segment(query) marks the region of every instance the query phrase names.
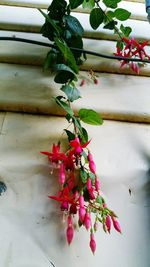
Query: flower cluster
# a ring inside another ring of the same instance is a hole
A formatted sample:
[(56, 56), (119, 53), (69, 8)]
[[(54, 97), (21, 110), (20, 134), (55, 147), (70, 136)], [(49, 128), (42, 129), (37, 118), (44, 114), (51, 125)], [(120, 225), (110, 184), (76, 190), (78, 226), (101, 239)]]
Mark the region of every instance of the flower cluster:
[[(52, 145), (52, 152), (41, 152), (42, 154), (47, 155), (50, 163), (53, 168), (57, 167), (59, 171), (58, 180), (60, 187), (58, 194), (54, 196), (50, 196), (48, 197), (59, 202), (60, 202), (60, 208), (63, 214), (66, 219), (66, 236), (69, 246), (72, 241), (74, 236), (75, 222), (75, 217), (77, 217), (78, 225), (80, 227), (82, 226), (86, 228), (87, 231), (90, 231), (90, 240), (89, 245), (93, 253), (95, 252), (96, 248), (96, 244), (94, 235), (98, 227), (98, 223), (101, 223), (105, 232), (110, 234), (111, 227), (111, 223), (117, 231), (121, 233), (121, 229), (119, 224), (113, 211), (108, 208), (103, 197), (101, 196), (100, 183), (98, 178), (96, 174), (96, 166), (93, 157), (91, 153), (87, 147), (90, 141), (83, 143), (81, 139), (78, 136), (73, 139), (69, 141), (69, 145), (68, 149), (65, 153), (60, 151), (60, 143)], [(93, 216), (90, 215), (93, 213)]]
[(145, 41), (142, 43), (141, 44), (134, 39), (135, 38), (128, 39), (124, 37), (122, 39), (123, 48), (121, 49), (118, 45), (117, 48), (117, 52), (113, 54), (116, 56), (120, 56), (125, 58), (124, 59), (121, 64), (121, 68), (126, 65), (130, 65), (129, 66), (132, 70), (138, 74), (139, 74), (140, 69), (139, 67), (139, 63), (136, 63), (132, 61), (127, 60), (126, 58), (138, 58), (142, 60), (148, 59), (149, 60), (150, 60), (150, 56), (146, 53), (145, 49), (146, 48), (144, 47), (148, 45), (148, 41)]

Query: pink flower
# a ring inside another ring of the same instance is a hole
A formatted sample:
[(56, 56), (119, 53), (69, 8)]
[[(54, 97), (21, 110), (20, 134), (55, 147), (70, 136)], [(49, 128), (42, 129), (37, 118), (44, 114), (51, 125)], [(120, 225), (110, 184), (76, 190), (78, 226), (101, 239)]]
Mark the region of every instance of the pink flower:
[(89, 229), (91, 226), (91, 217), (89, 212), (86, 212), (84, 219), (84, 224), (87, 230), (89, 230)]
[(67, 228), (66, 232), (66, 236), (68, 244), (70, 245), (71, 241), (72, 242), (74, 234), (74, 229), (72, 225), (69, 225)]
[(107, 215), (105, 223), (106, 223), (107, 230), (110, 234), (111, 226), (111, 219), (109, 215)]
[(111, 218), (113, 223), (113, 225), (117, 232), (118, 231), (120, 234), (121, 232), (121, 228), (119, 223), (116, 219), (116, 218), (112, 216)]
[(48, 156), (48, 158), (51, 162), (58, 163), (58, 161), (63, 160), (63, 161), (66, 160), (66, 156), (65, 154), (60, 152), (60, 144), (57, 145), (53, 144), (52, 148), (52, 152), (40, 152), (43, 154)]
[(62, 186), (64, 184), (65, 180), (65, 170), (64, 165), (62, 162), (60, 166), (59, 177), (59, 182)]
[(94, 190), (92, 186), (90, 190), (88, 190), (90, 197), (91, 200), (94, 200), (95, 198)]
[(79, 220), (82, 222), (84, 222), (84, 218), (85, 218), (86, 211), (84, 207), (80, 207), (79, 210)]
[(90, 239), (90, 247), (94, 255), (96, 248), (96, 243), (94, 238), (94, 234), (92, 233), (91, 232)]
[(70, 145), (73, 149), (72, 153), (79, 154), (81, 154), (83, 149), (84, 148), (91, 142), (89, 141), (84, 144), (82, 146), (78, 137), (77, 136), (74, 140), (70, 141)]

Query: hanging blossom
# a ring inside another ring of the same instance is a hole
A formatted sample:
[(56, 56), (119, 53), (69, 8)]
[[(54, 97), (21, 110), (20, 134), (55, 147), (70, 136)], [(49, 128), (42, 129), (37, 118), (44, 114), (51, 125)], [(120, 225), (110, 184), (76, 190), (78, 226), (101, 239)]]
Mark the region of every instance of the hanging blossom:
[(93, 156), (87, 147), (90, 141), (84, 143), (78, 136), (69, 142), (69, 149), (65, 153), (60, 151), (60, 143), (56, 144), (53, 144), (51, 152), (41, 152), (42, 154), (47, 155), (49, 162), (54, 164), (53, 167), (58, 169), (58, 181), (60, 188), (56, 195), (50, 195), (49, 198), (59, 202), (60, 204), (60, 209), (63, 215), (66, 219), (66, 239), (69, 245), (70, 245), (73, 240), (74, 236), (75, 228), (74, 226), (76, 221), (78, 221), (78, 227), (84, 227), (89, 233), (89, 246), (93, 254), (95, 253), (96, 249), (95, 233), (98, 228), (98, 224), (102, 224), (103, 229), (106, 233), (110, 233), (112, 224), (116, 231), (121, 233), (121, 228), (114, 212), (108, 208), (104, 199), (101, 195), (100, 183), (96, 173), (96, 166), (94, 161)]
[(125, 66), (125, 65), (129, 65), (129, 66), (135, 73), (139, 74), (140, 70), (140, 66), (139, 63), (133, 62), (125, 59), (128, 58), (132, 58), (130, 59), (138, 58), (142, 60), (148, 59), (149, 61), (150, 59), (150, 57), (145, 50), (145, 46), (149, 45), (148, 44), (148, 41), (145, 41), (141, 43), (137, 42), (134, 38), (128, 39), (124, 37), (122, 39), (123, 48), (122, 49), (118, 46), (117, 45), (117, 49), (116, 53), (113, 54), (116, 56), (120, 56), (124, 57), (124, 59), (121, 63), (121, 68)]

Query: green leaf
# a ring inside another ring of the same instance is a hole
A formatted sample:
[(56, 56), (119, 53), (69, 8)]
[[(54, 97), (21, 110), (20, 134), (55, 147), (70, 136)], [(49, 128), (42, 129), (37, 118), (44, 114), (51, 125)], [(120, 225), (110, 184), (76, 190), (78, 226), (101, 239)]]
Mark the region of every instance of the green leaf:
[(80, 109), (79, 112), (79, 118), (84, 122), (88, 124), (95, 125), (100, 125), (104, 122), (103, 121), (99, 114), (93, 110), (89, 109)]
[(71, 9), (75, 9), (76, 8), (82, 4), (84, 0), (69, 0), (69, 4), (70, 2)]
[(125, 37), (129, 37), (129, 36), (132, 31), (132, 29), (131, 28), (127, 26), (128, 27), (124, 27), (123, 24), (121, 24), (120, 29), (124, 35)]
[(82, 136), (81, 136), (83, 144), (87, 142), (88, 140), (88, 134), (85, 128), (82, 127)]
[(52, 68), (52, 66), (56, 63), (57, 57), (56, 51), (55, 53), (53, 50), (50, 50), (48, 53), (44, 63), (44, 70), (47, 70), (48, 68)]
[(103, 28), (106, 29), (113, 30), (117, 24), (118, 22), (113, 20), (112, 21), (106, 24)]
[(107, 6), (105, 7), (113, 8), (111, 9), (117, 8), (117, 4), (122, 0), (103, 0), (103, 3)]
[(95, 4), (95, 1), (93, 0), (84, 0), (83, 5), (82, 4), (83, 8), (90, 9), (94, 8)]
[(117, 19), (121, 21), (125, 21), (126, 20), (130, 17), (131, 13), (124, 9), (120, 8), (119, 8), (115, 10), (114, 14)]
[(75, 125), (81, 134), (82, 134), (82, 127), (79, 119), (75, 117), (73, 117), (73, 122), (74, 120)]
[(90, 16), (90, 24), (93, 29), (96, 30), (103, 21), (104, 19), (104, 15), (102, 10), (98, 8), (95, 8), (91, 11)]
[(61, 89), (67, 96), (69, 101), (72, 102), (75, 100), (79, 99), (80, 98), (81, 98), (79, 90), (75, 87), (73, 87), (69, 85), (65, 85), (61, 87)]
[(74, 80), (74, 76), (75, 78), (74, 74), (68, 71), (61, 71), (57, 73), (54, 79), (55, 82), (57, 83), (64, 84), (73, 80)]
[(74, 57), (70, 49), (64, 41), (59, 38), (55, 37), (57, 38), (54, 38), (54, 40), (56, 44), (62, 53), (65, 59), (66, 59), (69, 66), (75, 73), (78, 73), (78, 69), (79, 70)]
[(74, 134), (70, 131), (66, 129), (63, 130), (66, 132), (66, 133), (68, 137), (69, 143), (70, 141), (75, 139), (75, 134)]
[(81, 167), (80, 172), (80, 176), (82, 180), (83, 183), (86, 183), (87, 181), (88, 175), (86, 171), (85, 171), (83, 167)]
[(66, 23), (66, 24), (71, 31), (75, 34), (80, 35), (78, 36), (82, 36), (84, 32), (84, 30), (82, 26), (78, 20), (78, 19), (70, 15), (66, 15), (65, 14), (64, 19)]
[(61, 107), (71, 116), (73, 116), (73, 114), (74, 114), (72, 109), (71, 109), (67, 103), (62, 100), (64, 98), (62, 96), (58, 96), (53, 98), (55, 99), (55, 100), (57, 104)]

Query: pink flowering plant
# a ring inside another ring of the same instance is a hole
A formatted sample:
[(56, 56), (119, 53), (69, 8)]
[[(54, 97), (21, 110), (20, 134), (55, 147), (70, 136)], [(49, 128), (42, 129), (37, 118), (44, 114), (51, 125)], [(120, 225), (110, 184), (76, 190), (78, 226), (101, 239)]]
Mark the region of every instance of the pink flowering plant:
[[(49, 198), (58, 202), (60, 206), (60, 209), (65, 216), (66, 220), (66, 238), (69, 246), (74, 238), (75, 226), (74, 226), (76, 220), (79, 227), (85, 227), (89, 234), (89, 246), (94, 254), (96, 249), (95, 234), (100, 223), (106, 233), (110, 233), (112, 225), (117, 232), (121, 233), (121, 228), (118, 221), (117, 216), (107, 205), (103, 196), (102, 196), (99, 178), (96, 172), (96, 165), (91, 151), (89, 147), (91, 141), (88, 136), (87, 130), (82, 126), (82, 122), (94, 125), (101, 125), (103, 121), (100, 115), (94, 110), (83, 108), (75, 115), (71, 105), (74, 101), (79, 100), (81, 96), (79, 91), (76, 86), (78, 79), (79, 67), (86, 59), (86, 53), (83, 49), (83, 43), (84, 29), (78, 19), (70, 13), (81, 5), (90, 10), (89, 20), (91, 26), (95, 31), (100, 25), (105, 29), (112, 30), (118, 37), (116, 46), (117, 50), (114, 54), (121, 62), (121, 67), (128, 65), (135, 73), (139, 73), (140, 67), (139, 61), (149, 60), (150, 58), (145, 49), (147, 42), (140, 43), (130, 36), (132, 29), (127, 26), (125, 27), (122, 22), (130, 17), (131, 13), (124, 9), (118, 7), (119, 0), (69, 0), (69, 4), (64, 0), (53, 0), (51, 4), (48, 8), (48, 12), (46, 15), (41, 9), (40, 11), (45, 18), (45, 22), (41, 30), (42, 34), (51, 41), (52, 47), (48, 53), (45, 63), (44, 68), (49, 69), (55, 73), (54, 81), (62, 86), (60, 89), (63, 94), (53, 98), (56, 102), (63, 110), (69, 125), (65, 131), (68, 142), (66, 151), (62, 151), (59, 139), (57, 144), (53, 144), (51, 152), (41, 152), (46, 155), (52, 167), (58, 169), (58, 176), (59, 190), (56, 195), (50, 195)], [(98, 81), (94, 72), (90, 69), (89, 73), (93, 83), (97, 86)], [(85, 82), (83, 79), (80, 85), (83, 86)]]

